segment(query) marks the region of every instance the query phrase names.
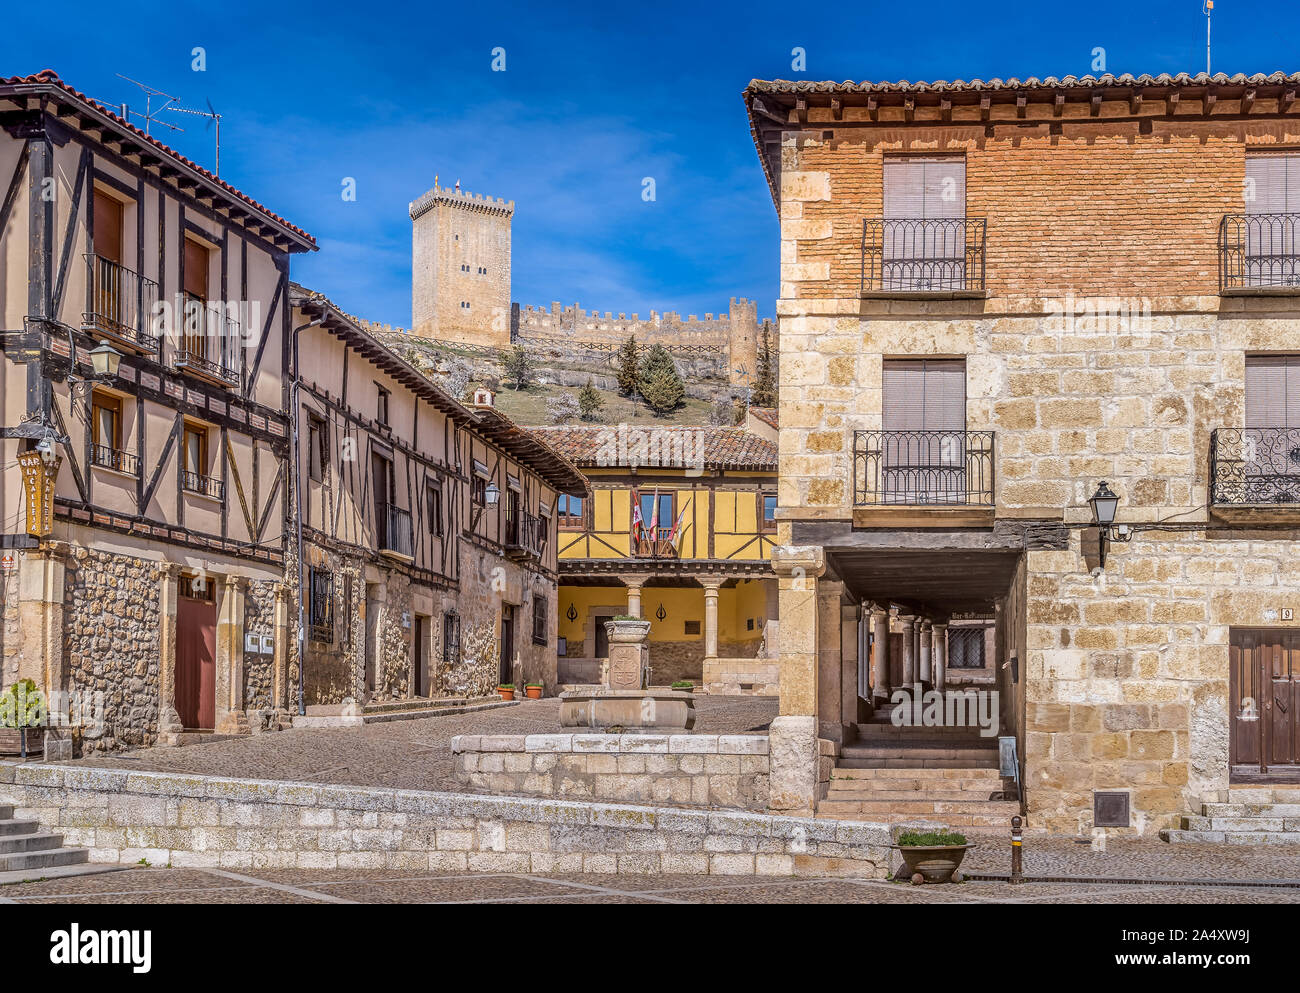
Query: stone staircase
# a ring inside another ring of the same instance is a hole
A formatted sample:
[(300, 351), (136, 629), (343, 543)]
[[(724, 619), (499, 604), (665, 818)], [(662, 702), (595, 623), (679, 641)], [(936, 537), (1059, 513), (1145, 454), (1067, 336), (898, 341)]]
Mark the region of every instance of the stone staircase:
[(88, 862), (89, 853), (87, 848), (66, 848), (62, 846), (63, 835), (44, 832), (38, 822), (13, 819), (13, 806), (0, 804), (0, 879), (17, 871), (36, 879), (42, 869), (78, 865)]
[(1159, 836), (1167, 842), (1242, 845), (1300, 844), (1300, 788), (1235, 787), (1229, 789), (1227, 801), (1208, 801), (1201, 804), (1201, 814), (1183, 816), (1180, 829), (1164, 829)]
[(857, 725), (856, 739), (842, 748), (816, 813), (821, 817), (889, 822), (936, 821), (952, 828), (979, 832), (1008, 830), (1011, 816), (1021, 813), (1014, 781), (1000, 776), (996, 738), (981, 737), (977, 728), (961, 727), (916, 728), (895, 726), (880, 717)]

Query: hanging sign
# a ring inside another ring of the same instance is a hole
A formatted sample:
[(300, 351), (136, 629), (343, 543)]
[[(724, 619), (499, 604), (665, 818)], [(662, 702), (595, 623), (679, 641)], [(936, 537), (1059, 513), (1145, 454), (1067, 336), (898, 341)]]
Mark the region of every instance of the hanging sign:
[(50, 535), (53, 531), (54, 481), (57, 475), (61, 457), (57, 456), (48, 467), (38, 452), (29, 450), (18, 455), (26, 498), (26, 530), (28, 534), (42, 537)]

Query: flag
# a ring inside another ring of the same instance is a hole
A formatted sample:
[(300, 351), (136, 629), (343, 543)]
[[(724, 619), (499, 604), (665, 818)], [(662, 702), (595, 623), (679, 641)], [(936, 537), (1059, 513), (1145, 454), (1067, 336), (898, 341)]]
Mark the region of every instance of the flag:
[(640, 531), (644, 524), (642, 513), (641, 513), (639, 489), (633, 487), (632, 494), (632, 536), (634, 541), (639, 540), (640, 536)]
[(659, 496), (657, 486), (654, 491), (651, 519), (649, 523), (649, 529), (651, 533), (652, 539), (657, 537), (657, 529), (659, 525)]
[(670, 534), (669, 539), (676, 551), (680, 551), (680, 543), (683, 531), (682, 526), (689, 503), (688, 501), (687, 507), (683, 507), (674, 524)]

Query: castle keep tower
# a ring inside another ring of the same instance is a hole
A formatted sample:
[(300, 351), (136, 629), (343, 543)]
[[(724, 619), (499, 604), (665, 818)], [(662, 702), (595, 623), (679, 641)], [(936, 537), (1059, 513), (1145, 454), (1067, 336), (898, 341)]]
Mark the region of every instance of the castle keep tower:
[(514, 203), (461, 190), (441, 187), (436, 185), (409, 205), (412, 228), (412, 333), (419, 336), (505, 348), (510, 343), (511, 230)]

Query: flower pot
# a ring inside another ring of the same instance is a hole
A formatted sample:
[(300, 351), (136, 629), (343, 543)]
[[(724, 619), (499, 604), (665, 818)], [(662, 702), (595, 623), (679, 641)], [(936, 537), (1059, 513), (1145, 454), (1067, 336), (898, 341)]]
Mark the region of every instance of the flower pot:
[(915, 846), (897, 846), (914, 882), (921, 881), (927, 883), (948, 883), (962, 862), (966, 850), (975, 846), (970, 843), (963, 845)]
[[(20, 730), (12, 728), (0, 728), (0, 756), (7, 757), (21, 757), (22, 752), (20, 734)], [(27, 728), (26, 745), (26, 752), (29, 757), (43, 754), (45, 730), (43, 727)]]
[(499, 688), (498, 691), (502, 699), (506, 701), (512, 701), (514, 698), (514, 688)]
[(529, 699), (540, 699), (543, 694), (543, 686), (527, 686), (525, 689), (526, 697)]

